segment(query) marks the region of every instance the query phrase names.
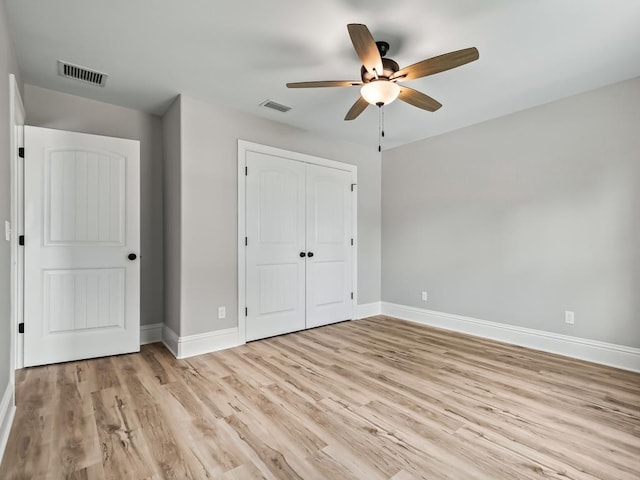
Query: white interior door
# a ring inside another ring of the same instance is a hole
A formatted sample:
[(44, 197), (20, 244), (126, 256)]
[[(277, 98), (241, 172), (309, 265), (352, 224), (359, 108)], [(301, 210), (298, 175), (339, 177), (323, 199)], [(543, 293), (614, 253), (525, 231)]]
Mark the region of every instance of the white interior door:
[(352, 287), (353, 269), (351, 172), (307, 163), (261, 152), (247, 151), (245, 160), (247, 169), (246, 182), (246, 306), (245, 333), (247, 341), (258, 339), (350, 319), (353, 311)]
[(35, 127), (25, 127), (25, 265), (24, 354), (25, 366), (53, 363), (139, 351), (139, 244), (139, 142)]
[(256, 152), (248, 152), (246, 159), (247, 172), (246, 181), (246, 233), (247, 237), (246, 260), (246, 288), (247, 294), (246, 341), (272, 336), (305, 328), (305, 258), (300, 257), (300, 252), (305, 252), (305, 164), (279, 157)]
[(309, 164), (306, 168), (307, 185), (306, 192), (307, 211), (306, 220), (306, 242), (308, 254), (306, 265), (306, 327), (311, 328), (352, 318), (352, 254), (353, 248), (351, 244), (352, 213), (351, 172)]

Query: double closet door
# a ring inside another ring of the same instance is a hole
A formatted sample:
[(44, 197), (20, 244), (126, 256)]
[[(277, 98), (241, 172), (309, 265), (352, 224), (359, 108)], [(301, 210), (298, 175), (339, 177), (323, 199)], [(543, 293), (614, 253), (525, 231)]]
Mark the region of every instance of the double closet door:
[(353, 307), (353, 287), (352, 192), (352, 172), (257, 152), (247, 152), (246, 159), (246, 341), (253, 340), (351, 319)]

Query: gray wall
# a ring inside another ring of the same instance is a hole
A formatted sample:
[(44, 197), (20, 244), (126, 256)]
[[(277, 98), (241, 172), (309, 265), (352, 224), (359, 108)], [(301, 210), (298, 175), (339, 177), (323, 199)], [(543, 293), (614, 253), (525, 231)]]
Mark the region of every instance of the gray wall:
[[(389, 302), (640, 348), (640, 77), (614, 85), (384, 152), (382, 181), (382, 300)], [(564, 324), (564, 310), (575, 311), (575, 325)], [(421, 302), (420, 291), (429, 292), (429, 302)]]
[(175, 333), (180, 333), (181, 281), (181, 201), (181, 152), (180, 97), (177, 97), (163, 117), (163, 217), (164, 246), (163, 257), (164, 279), (164, 323), (170, 327)]
[[(191, 335), (237, 326), (237, 140), (241, 139), (358, 165), (358, 224), (359, 244), (358, 299), (360, 304), (378, 301), (380, 296), (380, 156), (373, 144), (369, 147), (323, 138), (292, 127), (238, 112), (213, 106), (181, 95), (181, 256), (182, 286), (180, 336)], [(227, 306), (227, 319), (217, 320), (218, 306)]]
[(4, 395), (10, 376), (10, 366), (11, 338), (10, 317), (11, 303), (10, 272), (11, 258), (10, 243), (4, 240), (4, 220), (10, 220), (11, 215), (10, 190), (9, 113), (9, 74), (13, 73), (17, 78), (20, 85), (18, 67), (15, 56), (12, 41), (9, 36), (4, 2), (0, 2), (0, 225), (2, 232), (0, 239), (0, 398)]
[(25, 84), (24, 101), (28, 125), (139, 140), (140, 144), (141, 204), (141, 324), (152, 324), (162, 322), (163, 316), (162, 298), (163, 294), (163, 276), (162, 255), (163, 249), (162, 218), (162, 126), (160, 117), (129, 109)]

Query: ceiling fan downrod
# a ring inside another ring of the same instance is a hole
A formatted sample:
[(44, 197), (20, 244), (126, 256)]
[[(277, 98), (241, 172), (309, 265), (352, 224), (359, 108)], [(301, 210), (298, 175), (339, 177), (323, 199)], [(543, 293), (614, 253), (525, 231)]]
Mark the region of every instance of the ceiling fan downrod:
[(375, 41), (376, 44), (381, 57), (385, 57), (385, 56), (389, 50), (390, 46), (388, 42), (384, 41)]

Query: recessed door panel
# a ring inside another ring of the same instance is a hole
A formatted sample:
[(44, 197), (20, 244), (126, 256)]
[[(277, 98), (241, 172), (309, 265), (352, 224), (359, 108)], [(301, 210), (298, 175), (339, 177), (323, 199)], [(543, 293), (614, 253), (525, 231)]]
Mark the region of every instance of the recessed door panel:
[[(316, 233), (315, 244), (330, 245), (342, 245), (345, 238), (345, 217), (350, 212), (345, 212), (346, 205), (345, 204), (346, 199), (344, 192), (345, 185), (341, 182), (339, 178), (335, 178), (329, 173), (335, 173), (330, 170), (327, 172), (323, 172), (323, 176), (311, 180), (312, 184), (309, 194), (312, 198), (315, 209), (311, 217), (315, 223), (312, 230)], [(350, 179), (348, 179), (350, 187)]]
[(266, 168), (262, 166), (255, 173), (258, 183), (258, 203), (259, 213), (257, 218), (259, 235), (258, 242), (262, 245), (272, 244), (282, 246), (288, 245), (294, 248), (298, 245), (299, 237), (298, 224), (300, 220), (299, 213), (299, 204), (301, 194), (298, 190), (298, 172), (280, 167)]
[(299, 296), (302, 288), (299, 284), (300, 270), (300, 266), (297, 262), (292, 264), (262, 265), (258, 266), (259, 288), (258, 315), (262, 316), (271, 315), (278, 315), (296, 313), (299, 307)]
[(68, 332), (91, 329), (110, 328), (124, 328), (125, 320), (125, 304), (124, 299), (125, 269), (79, 269), (75, 270), (49, 270), (43, 272), (44, 333)]
[(124, 241), (126, 200), (125, 181), (126, 169), (125, 158), (118, 154), (74, 149), (47, 149), (44, 153), (44, 164), (45, 193), (42, 198), (43, 202), (45, 245), (78, 245), (83, 244), (122, 245)]
[(309, 267), (309, 276), (313, 278), (319, 286), (323, 284), (324, 288), (318, 288), (313, 290), (311, 300), (311, 304), (318, 308), (330, 308), (337, 305), (341, 305), (344, 301), (345, 293), (345, 274), (344, 276), (345, 265), (345, 261), (324, 261), (318, 260), (311, 263)]

